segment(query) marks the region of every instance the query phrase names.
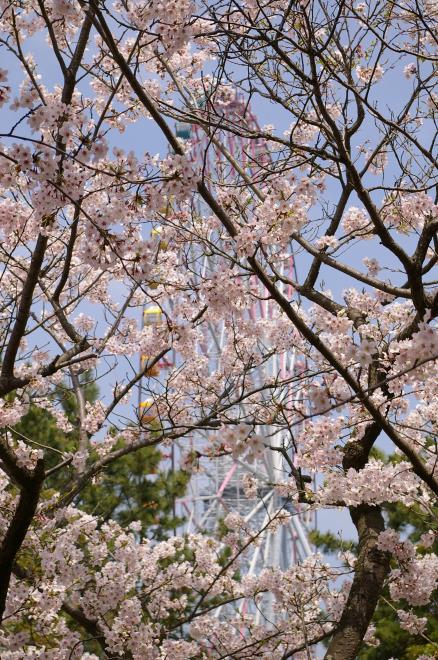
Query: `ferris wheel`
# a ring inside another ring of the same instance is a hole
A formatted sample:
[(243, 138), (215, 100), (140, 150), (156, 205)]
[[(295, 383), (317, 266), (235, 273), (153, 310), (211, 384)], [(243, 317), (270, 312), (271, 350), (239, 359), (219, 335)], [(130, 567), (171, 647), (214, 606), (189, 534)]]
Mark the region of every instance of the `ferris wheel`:
[[(290, 463), (294, 458), (288, 437), (274, 426), (264, 425), (256, 429), (266, 438), (266, 450), (253, 462), (229, 456), (198, 459), (198, 469), (192, 476), (185, 496), (178, 500), (178, 511), (186, 520), (184, 529), (186, 533), (207, 532), (214, 534), (220, 529), (230, 513), (237, 513), (257, 540), (241, 558), (240, 569), (242, 573), (257, 575), (263, 570), (270, 567), (285, 570), (312, 554), (312, 546), (308, 535), (315, 527), (316, 521), (313, 512), (304, 506), (294, 503), (280, 494), (279, 484), (290, 476)], [(264, 382), (271, 377), (295, 374), (303, 369), (304, 365), (294, 351), (280, 355), (274, 355), (253, 374), (254, 384), (262, 387)], [(205, 329), (204, 341), (198, 349), (209, 357), (218, 369), (227, 338), (223, 322)], [(264, 603), (255, 613), (257, 623), (274, 622), (277, 616), (272, 598), (267, 596)], [(269, 318), (274, 311), (272, 304), (254, 304), (248, 313), (254, 318), (262, 319)], [(201, 456), (209, 442), (208, 434), (199, 432), (191, 441), (189, 449)], [(247, 474), (257, 483), (257, 494), (247, 495), (244, 484)], [(285, 522), (271, 531), (269, 523), (285, 512)], [(181, 451), (187, 451), (187, 442), (179, 444)], [(287, 459), (282, 452), (273, 450), (272, 445), (287, 452)], [(240, 608), (249, 606), (244, 600)], [(281, 394), (288, 397), (287, 388)], [(220, 616), (220, 608), (215, 615)]]
[[(213, 458), (204, 457), (204, 448), (208, 443), (210, 434), (200, 432), (180, 442), (173, 451), (182, 455), (191, 452), (199, 456), (198, 469), (192, 475), (185, 495), (176, 501), (176, 513), (185, 519), (183, 532), (190, 533), (204, 532), (216, 534), (228, 514), (236, 512), (252, 532), (257, 535), (257, 543), (251, 544), (243, 555), (240, 567), (242, 573), (257, 575), (263, 569), (271, 567), (284, 570), (313, 554), (309, 534), (315, 527), (316, 521), (312, 512), (282, 496), (278, 485), (290, 476), (294, 455), (290, 440), (282, 429), (272, 425), (263, 425), (257, 429), (266, 439), (266, 448), (254, 462), (228, 456)], [(187, 152), (193, 163), (212, 182), (216, 177), (223, 182), (237, 179), (243, 172), (254, 179), (262, 176), (269, 166), (271, 156), (265, 142), (258, 137), (259, 129), (256, 117), (247, 102), (236, 93), (221, 108), (221, 116), (228, 124), (241, 126), (245, 129), (238, 135), (226, 130), (217, 130), (213, 142), (198, 125), (183, 123), (176, 124), (176, 136), (187, 143)], [(304, 369), (304, 360), (293, 350), (272, 355), (253, 371), (253, 382), (262, 389), (269, 378), (287, 379)], [(226, 322), (222, 321), (204, 324), (202, 338), (196, 349), (206, 359), (211, 375), (220, 368), (222, 356), (228, 340)], [(265, 295), (261, 285), (252, 281), (251, 286), (261, 291), (247, 311), (248, 319), (254, 321), (275, 319), (276, 305)], [(255, 613), (256, 621), (274, 622), (277, 616), (272, 599), (268, 596)], [(294, 279), (295, 263), (292, 251), (282, 260), (283, 275)], [(155, 323), (159, 319), (160, 308), (152, 304), (145, 309), (144, 323)], [(250, 475), (257, 483), (256, 493), (249, 495), (244, 486), (246, 475)], [(272, 530), (268, 524), (281, 513), (286, 513), (285, 522)], [(218, 265), (210, 264), (211, 256), (203, 256), (203, 271)], [(292, 288), (284, 284), (282, 293), (291, 299), (294, 294)], [(249, 605), (244, 599), (240, 605), (242, 613)], [(283, 387), (281, 397), (289, 396), (288, 387)], [(170, 363), (159, 365), (164, 369), (170, 368)], [(295, 390), (293, 397), (301, 396)], [(221, 607), (215, 615), (220, 616)]]

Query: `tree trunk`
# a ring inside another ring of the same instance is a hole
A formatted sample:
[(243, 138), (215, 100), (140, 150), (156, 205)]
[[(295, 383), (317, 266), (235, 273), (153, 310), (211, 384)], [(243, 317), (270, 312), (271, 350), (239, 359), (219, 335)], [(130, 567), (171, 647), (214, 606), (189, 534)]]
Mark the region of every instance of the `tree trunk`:
[(353, 583), (339, 623), (333, 636), (325, 656), (325, 660), (354, 660), (357, 656), (374, 612), (384, 584), (385, 579), (389, 571), (389, 554), (378, 549), (377, 544), (379, 534), (384, 530), (384, 520), (379, 506), (361, 505), (350, 509), (350, 515), (358, 531), (359, 541), (358, 555)]

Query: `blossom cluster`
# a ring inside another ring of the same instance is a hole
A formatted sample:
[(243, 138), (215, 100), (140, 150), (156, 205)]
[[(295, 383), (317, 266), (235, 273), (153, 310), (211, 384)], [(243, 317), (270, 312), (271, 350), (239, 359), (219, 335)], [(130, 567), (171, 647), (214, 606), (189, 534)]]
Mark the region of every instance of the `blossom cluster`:
[[(389, 529), (379, 535), (379, 547), (383, 550), (390, 552), (397, 561), (397, 567), (392, 569), (389, 580), (390, 593), (393, 600), (406, 600), (409, 605), (416, 606), (426, 605), (430, 601), (431, 595), (438, 584), (438, 557), (432, 552), (422, 555), (418, 553), (416, 547), (408, 540), (402, 540), (395, 531)], [(419, 622), (414, 618), (411, 623), (421, 625), (421, 621)], [(403, 621), (407, 623), (410, 618), (408, 615)]]
[[(112, 521), (101, 525), (97, 519), (72, 507), (58, 511), (55, 518), (45, 515), (43, 507), (23, 550), (29, 559), (38, 545), (39, 569), (30, 558), (27, 562), (25, 581), (14, 578), (7, 604), (7, 619), (1, 633), (2, 656), (9, 660), (44, 653), (55, 660), (65, 657), (66, 650), (74, 658), (98, 658), (87, 650), (87, 641), (81, 637), (74, 622), (76, 615), (91, 622), (102, 632), (101, 646), (107, 653), (118, 654), (130, 653), (135, 660), (142, 658), (158, 659), (169, 653), (180, 660), (200, 654), (207, 659), (221, 656), (212, 640), (219, 637), (235, 658), (245, 657), (246, 644), (263, 645), (264, 655), (299, 644), (304, 640), (299, 621), (304, 616), (309, 625), (308, 634), (317, 636), (323, 626), (320, 609), (314, 602), (324, 591), (329, 597), (328, 582), (336, 577), (336, 572), (323, 562), (321, 557), (314, 557), (282, 574), (276, 569), (266, 569), (263, 573), (236, 579), (235, 570), (239, 563), (239, 552), (225, 570), (221, 565), (221, 544), (208, 536), (191, 534), (186, 538), (177, 537), (158, 543), (137, 540), (134, 523), (131, 530), (124, 530)], [(226, 605), (222, 621), (211, 615), (210, 610), (223, 602), (259, 602), (269, 590), (273, 593), (278, 611), (289, 618), (279, 620), (277, 637), (265, 646), (270, 622), (258, 623), (251, 609), (244, 615)], [(241, 527), (242, 523), (230, 514), (225, 523), (232, 528)], [(61, 615), (62, 608), (69, 613), (69, 620)], [(179, 636), (186, 623), (187, 635)], [(21, 610), (25, 603), (26, 611), (24, 619)], [(328, 587), (320, 591), (324, 579)], [(299, 595), (294, 587), (300, 583)]]

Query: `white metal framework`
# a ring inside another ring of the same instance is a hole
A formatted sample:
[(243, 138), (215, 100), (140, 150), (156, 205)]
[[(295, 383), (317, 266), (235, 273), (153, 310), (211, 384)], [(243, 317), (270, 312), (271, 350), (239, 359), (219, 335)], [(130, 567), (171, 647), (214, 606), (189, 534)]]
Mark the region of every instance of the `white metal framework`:
[[(228, 456), (212, 459), (200, 459), (200, 469), (191, 478), (186, 495), (177, 502), (177, 513), (186, 519), (184, 531), (215, 533), (228, 513), (237, 512), (254, 531), (264, 529), (279, 511), (287, 511), (290, 515), (286, 524), (280, 525), (276, 531), (266, 530), (260, 534), (259, 542), (250, 546), (244, 557), (241, 570), (255, 575), (268, 566), (286, 569), (312, 553), (308, 534), (315, 524), (314, 517), (279, 494), (276, 485), (289, 478), (294, 458), (290, 440), (274, 427), (264, 427), (259, 430), (266, 436), (267, 444), (283, 448), (283, 452), (266, 449), (261, 457), (252, 463)], [(211, 180), (238, 177), (238, 173), (227, 158), (227, 154), (250, 176), (262, 175), (262, 170), (269, 165), (270, 155), (267, 146), (259, 139), (250, 137), (258, 132), (257, 121), (248, 104), (236, 94), (221, 108), (225, 121), (246, 127), (247, 137), (238, 137), (226, 131), (215, 132), (215, 145), (210, 141), (199, 127), (186, 124), (177, 124), (177, 136), (189, 144), (189, 152), (194, 163)], [(303, 366), (303, 361), (293, 351), (270, 356), (255, 372), (254, 377), (260, 386), (270, 377), (296, 374)], [(217, 369), (227, 340), (225, 322), (205, 324), (203, 340), (199, 342), (198, 351), (207, 358), (212, 372)], [(251, 320), (272, 319), (275, 309), (273, 302), (262, 297), (256, 299), (247, 314)], [(208, 436), (199, 433), (197, 437), (182, 442), (176, 451), (203, 450)], [(245, 474), (252, 474), (258, 481), (257, 496), (250, 498), (245, 495), (242, 482)], [(268, 598), (256, 615), (272, 622), (276, 615)], [(295, 268), (293, 254), (289, 254), (283, 265), (284, 275), (293, 276)], [(285, 285), (282, 292), (291, 299), (293, 291)], [(150, 307), (146, 312), (149, 322), (153, 321), (153, 312)], [(239, 607), (244, 611), (247, 606), (244, 600)], [(209, 270), (208, 256), (203, 267)]]

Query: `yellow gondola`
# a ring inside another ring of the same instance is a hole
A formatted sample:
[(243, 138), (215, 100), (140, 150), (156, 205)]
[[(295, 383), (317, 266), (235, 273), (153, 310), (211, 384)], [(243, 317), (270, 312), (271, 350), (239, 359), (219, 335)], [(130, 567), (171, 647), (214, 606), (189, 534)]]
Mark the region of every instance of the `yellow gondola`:
[[(156, 363), (148, 369), (145, 373), (146, 376), (149, 376), (154, 377), (159, 375), (160, 371), (160, 367), (158, 363)], [(143, 354), (142, 359), (142, 368), (144, 368), (145, 364), (150, 357), (151, 356), (144, 356)]]
[(158, 416), (156, 411), (154, 415), (151, 410), (154, 406), (154, 400), (148, 399), (139, 404), (141, 412), (140, 418), (143, 423), (148, 423), (156, 420)]
[[(161, 236), (162, 232), (162, 227), (158, 226), (158, 227), (154, 228), (151, 233), (152, 237), (156, 237), (158, 238)], [(160, 240), (159, 245), (159, 249), (162, 250), (166, 250), (168, 246), (168, 241), (162, 240)]]
[(144, 321), (145, 325), (153, 325), (159, 323), (161, 319), (162, 315), (162, 311), (160, 307), (156, 306), (151, 306), (144, 310)]

